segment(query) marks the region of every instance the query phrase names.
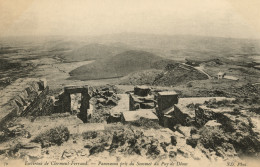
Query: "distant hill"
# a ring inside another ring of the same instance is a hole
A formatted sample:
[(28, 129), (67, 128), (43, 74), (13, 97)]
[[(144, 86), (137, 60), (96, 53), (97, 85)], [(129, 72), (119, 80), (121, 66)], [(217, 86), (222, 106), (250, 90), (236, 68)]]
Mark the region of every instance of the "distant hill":
[(122, 52), (126, 51), (128, 49), (124, 46), (105, 45), (101, 44), (93, 43), (75, 49), (71, 51), (67, 52), (63, 55), (61, 57), (67, 62), (80, 61), (93, 60), (102, 59), (104, 58), (113, 56)]
[(200, 36), (186, 35), (166, 35), (150, 34), (128, 33), (123, 33), (119, 34), (105, 35), (97, 38), (96, 41), (109, 42), (117, 42), (119, 41), (129, 46), (136, 47), (136, 48), (154, 53), (159, 56), (175, 60), (180, 60), (185, 61), (185, 58), (200, 58), (202, 59), (226, 57), (227, 58), (233, 56), (247, 54), (245, 57), (249, 57), (250, 55), (259, 54), (260, 52), (260, 40), (252, 39), (225, 38), (221, 37)]
[(172, 60), (165, 59), (154, 54), (148, 52), (135, 50), (129, 50), (131, 51), (126, 51), (115, 56), (95, 61), (96, 62), (86, 65), (82, 66), (70, 72), (71, 78), (72, 79), (85, 80), (102, 79), (107, 78), (122, 77), (129, 74), (133, 72), (150, 69), (162, 69), (167, 63), (172, 61), (173, 62)]
[(58, 42), (52, 45), (49, 49), (49, 51), (65, 51), (72, 50), (76, 48), (81, 47), (82, 44), (80, 42), (70, 41), (60, 41), (62, 42)]

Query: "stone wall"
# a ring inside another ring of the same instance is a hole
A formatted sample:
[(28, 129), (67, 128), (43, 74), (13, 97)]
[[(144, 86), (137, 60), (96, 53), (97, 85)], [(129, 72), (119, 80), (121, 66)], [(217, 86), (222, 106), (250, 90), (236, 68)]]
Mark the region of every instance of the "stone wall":
[(24, 79), (20, 79), (16, 80), (13, 84), (7, 86), (5, 89), (1, 90), (0, 95), (0, 126), (2, 127), (6, 121), (10, 119), (15, 116), (39, 115), (46, 115), (50, 114), (53, 110), (53, 102), (52, 98), (48, 96), (49, 89), (47, 85), (46, 80), (42, 79), (28, 78)]
[(154, 95), (148, 95), (144, 97), (143, 96), (139, 96), (134, 94), (130, 94), (129, 97), (129, 110), (132, 111), (139, 109), (151, 109), (156, 107), (155, 104)]
[(173, 111), (168, 114), (161, 115), (161, 124), (165, 127), (170, 128), (170, 129), (174, 127), (175, 125), (180, 124), (184, 126), (188, 126), (192, 125), (193, 121), (194, 123), (194, 117), (193, 119), (190, 115), (183, 112), (176, 106), (174, 105), (172, 110)]
[(30, 104), (30, 105), (25, 108), (20, 115), (21, 116), (37, 116), (48, 115), (52, 114), (54, 106), (53, 103), (53, 99), (49, 96), (48, 95), (49, 91), (49, 87), (47, 86)]
[(71, 94), (81, 93), (81, 99), (80, 112), (76, 115), (85, 123), (86, 123), (88, 119), (88, 110), (90, 107), (89, 101), (91, 97), (90, 96), (88, 92), (88, 86), (86, 85), (82, 86), (68, 86), (64, 87), (64, 91), (59, 94), (54, 103), (54, 112), (57, 113), (63, 113), (67, 112), (72, 113), (71, 106)]

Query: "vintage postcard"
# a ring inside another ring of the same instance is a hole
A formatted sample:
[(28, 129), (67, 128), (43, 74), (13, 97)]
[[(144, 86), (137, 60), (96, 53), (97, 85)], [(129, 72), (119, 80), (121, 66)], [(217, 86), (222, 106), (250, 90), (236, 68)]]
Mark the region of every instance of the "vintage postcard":
[(195, 167), (252, 167), (260, 165), (260, 18), (260, 1), (256, 0), (0, 0), (0, 167), (42, 167), (46, 166), (73, 167)]

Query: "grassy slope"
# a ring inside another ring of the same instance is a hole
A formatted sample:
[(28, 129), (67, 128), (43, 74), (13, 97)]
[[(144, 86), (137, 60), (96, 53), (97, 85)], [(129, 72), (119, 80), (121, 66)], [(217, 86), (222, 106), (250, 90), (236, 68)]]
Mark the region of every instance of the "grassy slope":
[(157, 77), (153, 84), (153, 85), (168, 86), (173, 86), (177, 85), (184, 84), (188, 83), (189, 81), (198, 80), (205, 80), (209, 78), (204, 74), (192, 68), (187, 67), (182, 65), (178, 65), (180, 66), (177, 66), (172, 69), (168, 70), (162, 75)]
[(166, 70), (149, 70), (138, 72), (136, 72), (121, 79), (120, 84), (126, 84), (141, 85), (145, 84), (147, 85), (168, 86), (174, 86), (188, 83), (189, 81), (198, 80), (206, 80), (208, 77), (200, 72), (192, 68), (184, 66), (180, 64), (176, 64)]
[(164, 66), (169, 60), (160, 57), (148, 52), (142, 51), (130, 50), (132, 51), (127, 51), (119, 54), (115, 56), (109, 58), (98, 60), (91, 64), (86, 65), (78, 68), (70, 72), (71, 78), (72, 79), (86, 80), (99, 79), (118, 77), (121, 77), (133, 72), (150, 69), (159, 69), (164, 67)]
[(137, 72), (134, 72), (120, 79), (119, 83), (117, 84), (126, 85), (152, 85), (157, 76), (164, 72), (162, 71), (164, 70), (152, 69), (148, 69), (150, 70), (145, 70)]

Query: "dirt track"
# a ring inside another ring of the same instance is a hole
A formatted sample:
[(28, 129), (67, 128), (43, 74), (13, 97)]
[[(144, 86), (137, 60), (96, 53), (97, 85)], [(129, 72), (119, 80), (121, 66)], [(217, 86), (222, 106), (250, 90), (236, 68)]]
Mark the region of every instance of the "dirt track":
[(206, 75), (207, 75), (208, 79), (212, 79), (212, 78), (209, 74), (205, 72), (203, 66), (195, 67), (192, 66), (185, 63), (182, 63), (182, 64), (193, 68)]

